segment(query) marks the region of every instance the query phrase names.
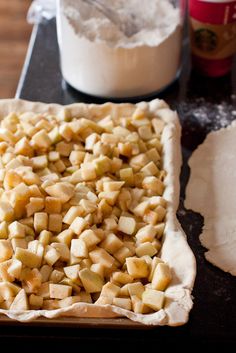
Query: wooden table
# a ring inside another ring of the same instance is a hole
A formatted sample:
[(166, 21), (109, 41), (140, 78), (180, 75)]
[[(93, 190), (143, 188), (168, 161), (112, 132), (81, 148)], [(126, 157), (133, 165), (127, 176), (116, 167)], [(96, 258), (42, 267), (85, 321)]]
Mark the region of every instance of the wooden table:
[(32, 0), (0, 0), (0, 98), (9, 98), (14, 97), (17, 85), (26, 53), (32, 26), (27, 23), (26, 18), (27, 11)]

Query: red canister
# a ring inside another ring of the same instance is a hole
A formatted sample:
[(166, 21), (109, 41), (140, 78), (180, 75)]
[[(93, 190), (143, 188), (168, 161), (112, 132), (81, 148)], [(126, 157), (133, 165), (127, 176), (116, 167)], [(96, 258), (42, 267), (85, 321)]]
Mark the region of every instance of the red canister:
[(189, 0), (190, 33), (193, 63), (194, 67), (203, 74), (214, 77), (225, 75), (231, 70), (233, 60), (233, 56), (236, 51), (236, 0)]

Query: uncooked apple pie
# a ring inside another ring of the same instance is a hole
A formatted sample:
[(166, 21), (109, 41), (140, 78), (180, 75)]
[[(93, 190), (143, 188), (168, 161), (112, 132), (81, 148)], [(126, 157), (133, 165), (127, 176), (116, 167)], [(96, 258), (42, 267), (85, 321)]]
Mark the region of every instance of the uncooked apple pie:
[[(192, 304), (190, 294), (195, 272), (194, 259), (177, 224), (175, 213), (178, 202), (178, 177), (180, 162), (178, 145), (175, 152), (171, 139), (179, 139), (179, 128), (177, 116), (163, 101), (156, 100), (149, 103), (92, 105), (78, 104), (65, 107), (18, 101), (7, 101), (0, 112), (2, 119), (0, 125), (0, 269), (0, 308), (7, 313), (33, 311), (37, 316), (50, 310), (63, 314), (66, 308), (74, 308), (75, 316), (87, 316), (78, 308), (91, 307), (89, 316), (99, 316), (124, 315), (138, 321), (145, 316), (153, 318), (154, 312), (162, 313), (164, 322), (168, 319), (168, 309), (175, 301), (171, 295), (176, 286), (188, 292), (189, 308)], [(184, 275), (178, 267), (182, 249), (190, 264), (189, 280), (181, 287), (178, 283), (178, 275)], [(173, 181), (175, 167), (177, 173)], [(171, 165), (176, 157), (176, 163)]]

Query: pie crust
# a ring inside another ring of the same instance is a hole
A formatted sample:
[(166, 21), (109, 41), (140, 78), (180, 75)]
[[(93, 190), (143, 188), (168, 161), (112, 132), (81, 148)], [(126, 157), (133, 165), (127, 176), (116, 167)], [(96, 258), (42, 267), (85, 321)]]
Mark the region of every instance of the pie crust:
[(163, 325), (176, 326), (181, 325), (187, 322), (193, 303), (191, 294), (193, 287), (196, 274), (196, 265), (195, 258), (187, 242), (186, 236), (176, 217), (176, 213), (179, 202), (179, 193), (180, 189), (179, 180), (180, 168), (182, 163), (180, 141), (181, 129), (177, 114), (176, 112), (171, 111), (164, 101), (157, 99), (150, 102), (142, 102), (135, 105), (127, 103), (121, 104), (107, 103), (100, 105), (79, 103), (63, 106), (56, 104), (48, 104), (37, 102), (32, 102), (15, 99), (0, 100), (0, 118), (2, 118), (11, 112), (22, 112), (30, 111), (38, 113), (44, 113), (55, 114), (61, 116), (69, 114), (77, 117), (95, 118), (104, 115), (112, 114), (114, 117), (120, 114), (124, 115), (138, 106), (145, 107), (155, 116), (161, 118), (166, 124), (163, 131), (161, 140), (163, 148), (163, 167), (167, 174), (164, 181), (165, 185), (165, 190), (163, 196), (168, 204), (166, 218), (166, 225), (163, 237), (163, 243), (160, 254), (157, 255), (168, 263), (172, 270), (172, 281), (165, 292), (166, 298), (164, 308), (155, 313), (147, 314), (139, 314), (111, 305), (99, 305), (83, 303), (76, 303), (69, 307), (53, 310), (34, 310), (24, 311), (0, 310), (0, 314), (7, 315), (9, 318), (23, 322), (29, 322), (39, 317), (52, 318), (57, 318), (62, 316), (73, 317), (113, 318), (118, 317), (126, 317), (134, 321), (149, 325)]

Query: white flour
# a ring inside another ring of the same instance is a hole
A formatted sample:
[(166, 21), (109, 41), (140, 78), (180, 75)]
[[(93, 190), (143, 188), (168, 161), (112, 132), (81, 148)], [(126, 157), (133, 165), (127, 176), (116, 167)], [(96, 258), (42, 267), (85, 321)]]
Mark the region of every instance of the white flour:
[(59, 0), (60, 5), (57, 16), (58, 36), (61, 54), (62, 73), (67, 82), (77, 89), (89, 94), (106, 97), (128, 97), (149, 94), (161, 89), (173, 81), (179, 68), (181, 44), (180, 10), (173, 7), (169, 0), (111, 0), (105, 2), (123, 19), (125, 14), (132, 13), (135, 17), (135, 22), (138, 26), (139, 31), (129, 38), (113, 23), (106, 18), (102, 13), (80, 0)]

